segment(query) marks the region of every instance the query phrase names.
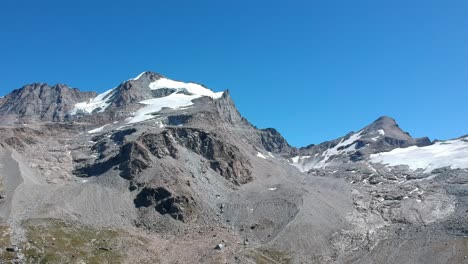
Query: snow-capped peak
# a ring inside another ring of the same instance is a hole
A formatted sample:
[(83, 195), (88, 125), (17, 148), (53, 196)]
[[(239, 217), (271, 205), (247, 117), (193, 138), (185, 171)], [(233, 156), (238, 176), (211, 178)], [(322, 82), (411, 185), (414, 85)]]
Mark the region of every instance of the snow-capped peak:
[(127, 123), (135, 123), (144, 121), (155, 117), (153, 114), (165, 108), (177, 109), (189, 106), (193, 104), (192, 100), (199, 98), (203, 96), (207, 96), (216, 99), (220, 98), (223, 94), (223, 92), (218, 92), (216, 93), (207, 88), (195, 83), (186, 83), (165, 78), (161, 78), (149, 84), (149, 88), (152, 90), (167, 89), (175, 89), (169, 95), (142, 101), (138, 102), (146, 107), (141, 108), (135, 113), (134, 117), (129, 119)]
[[(123, 97), (125, 102), (131, 104), (137, 103), (144, 106), (136, 111), (133, 116), (126, 120), (130, 123), (135, 123), (154, 118), (153, 114), (165, 108), (177, 109), (193, 105), (192, 100), (205, 96), (217, 99), (223, 95), (223, 92), (215, 92), (199, 84), (189, 82), (187, 83), (166, 78), (159, 74), (152, 72), (146, 71), (133, 78), (123, 83), (118, 87), (107, 91), (87, 101), (77, 103), (69, 113), (70, 115), (83, 114), (91, 114), (96, 111), (101, 112), (105, 111), (116, 100), (121, 106)], [(156, 93), (152, 92), (161, 89), (169, 89), (160, 93)]]

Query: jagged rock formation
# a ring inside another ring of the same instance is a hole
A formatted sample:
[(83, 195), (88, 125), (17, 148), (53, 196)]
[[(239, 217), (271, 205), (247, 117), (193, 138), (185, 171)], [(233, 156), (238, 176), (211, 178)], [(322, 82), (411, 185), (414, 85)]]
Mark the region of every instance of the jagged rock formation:
[(68, 112), (71, 111), (75, 104), (79, 102), (88, 100), (96, 95), (94, 92), (82, 92), (77, 89), (69, 87), (63, 84), (57, 84), (52, 86), (42, 83), (34, 83), (13, 91), (0, 101), (0, 116), (4, 122), (10, 117), (27, 120), (30, 119), (44, 121), (64, 121)]

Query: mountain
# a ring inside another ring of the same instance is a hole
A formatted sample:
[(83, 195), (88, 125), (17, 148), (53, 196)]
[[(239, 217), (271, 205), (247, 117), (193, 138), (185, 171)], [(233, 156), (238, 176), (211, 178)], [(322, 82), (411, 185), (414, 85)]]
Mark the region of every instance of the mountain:
[(101, 94), (84, 92), (62, 85), (30, 84), (0, 99), (0, 236), (0, 259), (17, 263), (337, 263), (422, 263), (462, 263), (465, 259), (468, 218), (466, 214), (468, 186), (467, 137), (432, 142), (427, 138), (416, 139), (401, 130), (393, 118), (382, 117), (360, 130), (321, 144), (296, 149), (274, 128), (258, 129), (240, 114), (228, 91), (216, 92), (200, 84), (172, 80), (155, 72), (145, 72)]
[(301, 148), (299, 151), (299, 155), (291, 159), (294, 165), (302, 171), (307, 171), (313, 168), (320, 168), (337, 165), (349, 162), (354, 162), (368, 159), (371, 154), (390, 151), (396, 148), (404, 148), (412, 146), (427, 146), (431, 144), (430, 138), (412, 138), (409, 133), (402, 131), (394, 119), (384, 116), (378, 119), (369, 125), (356, 132), (349, 132), (346, 136), (319, 144)]

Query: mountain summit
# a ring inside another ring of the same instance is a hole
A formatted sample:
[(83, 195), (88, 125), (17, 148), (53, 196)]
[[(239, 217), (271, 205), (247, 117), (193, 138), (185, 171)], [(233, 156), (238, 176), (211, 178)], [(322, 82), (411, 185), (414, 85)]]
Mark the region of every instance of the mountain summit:
[(382, 116), (369, 125), (356, 132), (349, 132), (346, 136), (342, 137), (316, 145), (306, 147), (299, 150), (299, 155), (292, 158), (293, 164), (301, 170), (306, 171), (313, 168), (321, 168), (341, 164), (345, 162), (363, 160), (369, 158), (370, 154), (384, 152), (403, 147), (416, 146), (426, 146), (431, 144), (430, 138), (412, 138), (408, 133), (401, 130), (395, 120), (389, 117)]

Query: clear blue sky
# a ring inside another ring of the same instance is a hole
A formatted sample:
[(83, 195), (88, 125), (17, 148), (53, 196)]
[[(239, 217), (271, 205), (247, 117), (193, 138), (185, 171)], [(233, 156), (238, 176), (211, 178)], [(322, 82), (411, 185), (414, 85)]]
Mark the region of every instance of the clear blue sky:
[(0, 5), (0, 96), (31, 82), (63, 83), (85, 90), (103, 91), (146, 70), (155, 71), (174, 79), (199, 82), (215, 90), (229, 89), (241, 113), (258, 127), (276, 127), (292, 145), (300, 146), (335, 138), (358, 129), (382, 115), (392, 116), (412, 135), (443, 139), (457, 137), (468, 133), (468, 1), (399, 0), (339, 1), (275, 1), (218, 0), (176, 1), (96, 1), (1, 0)]

